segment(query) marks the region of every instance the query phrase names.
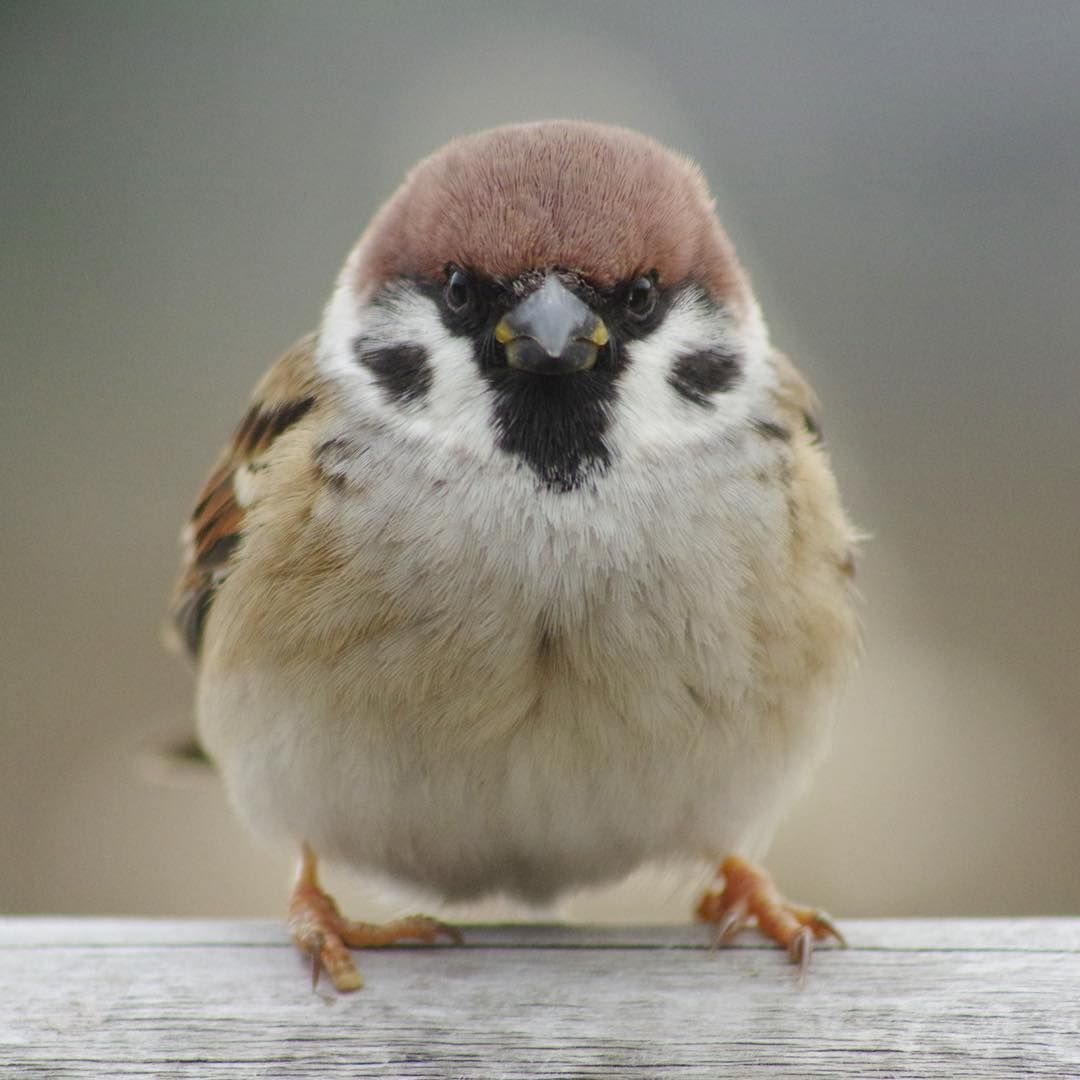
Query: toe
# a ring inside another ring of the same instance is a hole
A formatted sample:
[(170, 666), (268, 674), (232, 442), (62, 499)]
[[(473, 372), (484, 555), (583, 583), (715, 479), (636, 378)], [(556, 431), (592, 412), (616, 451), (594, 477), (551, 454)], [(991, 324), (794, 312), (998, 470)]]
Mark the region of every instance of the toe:
[(316, 962), (324, 968), (338, 991), (346, 992), (358, 989), (363, 986), (363, 979), (356, 965), (343, 942), (335, 935), (329, 935), (316, 955)]
[(724, 879), (724, 890), (706, 892), (698, 906), (696, 916), (715, 925), (714, 942), (718, 944), (728, 940), (752, 918), (760, 931), (786, 949), (799, 970), (800, 981), (804, 978), (816, 942), (832, 939), (843, 947), (847, 943), (831, 918), (823, 911), (790, 903), (783, 899), (765, 870), (737, 856), (731, 856), (722, 863), (721, 872)]
[(379, 924), (359, 922), (343, 922), (340, 927), (341, 938), (350, 946), (358, 948), (369, 948), (387, 946), (402, 941), (413, 940), (431, 944), (443, 938), (454, 944), (462, 944), (462, 934), (455, 928), (425, 915), (414, 915), (387, 923)]

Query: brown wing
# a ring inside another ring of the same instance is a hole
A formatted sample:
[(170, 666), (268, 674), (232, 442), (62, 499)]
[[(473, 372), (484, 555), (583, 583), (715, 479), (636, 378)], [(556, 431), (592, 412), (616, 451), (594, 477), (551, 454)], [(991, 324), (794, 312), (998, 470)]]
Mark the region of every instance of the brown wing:
[(172, 622), (187, 652), (198, 657), (204, 624), (218, 586), (229, 573), (231, 558), (243, 535), (245, 510), (236, 488), (240, 473), (259, 468), (259, 460), (277, 438), (309, 412), (317, 402), (317, 379), (314, 367), (314, 336), (308, 336), (296, 344), (275, 363), (256, 388), (252, 403), (212, 471), (182, 535), (183, 565), (171, 607)]
[(775, 395), (778, 407), (783, 414), (786, 422), (803, 426), (814, 441), (822, 441), (822, 431), (818, 420), (819, 402), (813, 390), (785, 355), (778, 352), (773, 352), (771, 359), (778, 376), (778, 386)]
[[(847, 522), (841, 510), (830, 469), (819, 466), (825, 460), (821, 428), (817, 418), (819, 404), (815, 393), (787, 357), (775, 351), (771, 358), (778, 379), (774, 397), (779, 415), (786, 430), (793, 433), (801, 426), (809, 437), (813, 454), (802, 457), (802, 478), (800, 486), (805, 501), (812, 498), (816, 501), (824, 488), (830, 492), (823, 505), (834, 504), (836, 509), (827, 532), (833, 535), (827, 546), (833, 554), (836, 566), (844, 577), (854, 578), (856, 569), (857, 542), (861, 537)], [(809, 505), (795, 512), (803, 516), (811, 516)], [(813, 458), (820, 462), (817, 468), (810, 468)]]

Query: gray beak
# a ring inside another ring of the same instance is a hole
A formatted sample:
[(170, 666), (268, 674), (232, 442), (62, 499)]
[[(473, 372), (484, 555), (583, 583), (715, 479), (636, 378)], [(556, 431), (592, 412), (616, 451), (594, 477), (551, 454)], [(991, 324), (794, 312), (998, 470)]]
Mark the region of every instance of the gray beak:
[(566, 288), (554, 274), (548, 274), (539, 290), (534, 291), (504, 316), (495, 329), (495, 337), (504, 347), (509, 367), (538, 374), (567, 374), (590, 369), (596, 362), (598, 351), (609, 339), (604, 321), (580, 299)]

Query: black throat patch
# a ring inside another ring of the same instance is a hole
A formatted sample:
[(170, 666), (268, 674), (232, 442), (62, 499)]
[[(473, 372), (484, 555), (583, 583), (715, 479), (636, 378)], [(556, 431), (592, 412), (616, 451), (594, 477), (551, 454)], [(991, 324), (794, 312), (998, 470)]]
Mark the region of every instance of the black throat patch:
[(605, 439), (617, 393), (616, 371), (606, 368), (566, 375), (538, 375), (500, 368), (487, 368), (483, 373), (494, 393), (493, 417), (497, 432), (496, 444), (501, 450), (519, 457), (550, 491), (567, 492), (579, 488), (590, 476), (610, 465), (611, 455)]
[(528, 271), (512, 280), (469, 274), (468, 303), (457, 297), (454, 305), (448, 305), (444, 283), (414, 278), (411, 286), (436, 302), (443, 324), (451, 334), (470, 339), (480, 374), (492, 390), (492, 414), (498, 449), (517, 457), (551, 491), (564, 493), (578, 489), (609, 466), (613, 455), (606, 439), (619, 393), (618, 380), (627, 363), (626, 343), (647, 336), (661, 323), (674, 293), (658, 286), (656, 305), (644, 316), (631, 317), (626, 311), (627, 298), (636, 279), (601, 290), (573, 271), (555, 269), (564, 283), (604, 320), (610, 335), (590, 370), (564, 374), (540, 374), (508, 368), (502, 346), (495, 340), (494, 329), (500, 317), (542, 283), (544, 272)]

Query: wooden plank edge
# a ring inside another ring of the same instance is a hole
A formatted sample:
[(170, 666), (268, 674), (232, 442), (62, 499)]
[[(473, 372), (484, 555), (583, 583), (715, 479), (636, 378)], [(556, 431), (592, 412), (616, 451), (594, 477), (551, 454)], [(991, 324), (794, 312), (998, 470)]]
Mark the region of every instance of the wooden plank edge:
[[(177, 919), (145, 917), (122, 918), (43, 916), (0, 916), (0, 948), (83, 947), (290, 947), (283, 920)], [(953, 950), (1043, 952), (1080, 952), (1080, 917), (972, 919), (854, 919), (838, 921), (853, 949), (904, 952)], [(463, 924), (467, 948), (641, 948), (684, 949), (708, 947), (709, 929), (703, 925), (656, 926), (586, 925), (546, 923)], [(735, 948), (772, 948), (751, 930), (739, 934)]]

